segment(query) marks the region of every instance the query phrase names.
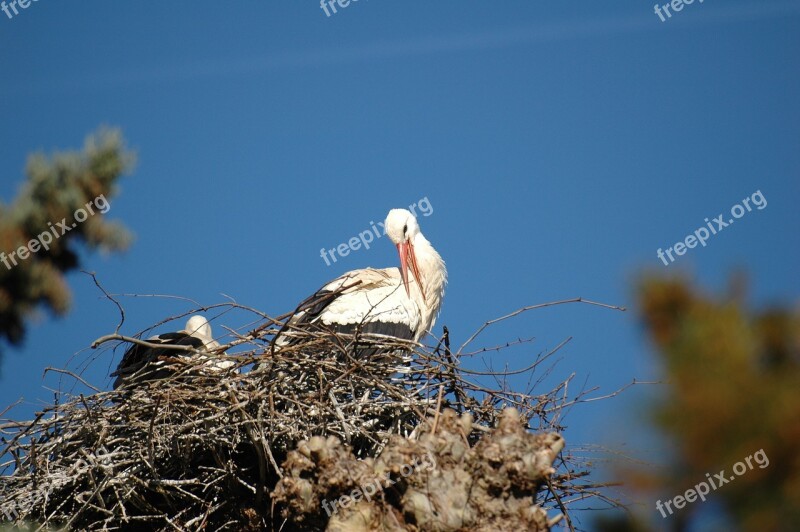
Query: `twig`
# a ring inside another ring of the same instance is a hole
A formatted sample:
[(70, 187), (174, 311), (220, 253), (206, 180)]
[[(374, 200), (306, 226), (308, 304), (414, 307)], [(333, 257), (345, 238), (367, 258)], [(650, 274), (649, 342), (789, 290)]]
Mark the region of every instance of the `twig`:
[(68, 370), (47, 366), (43, 372), (43, 377), (49, 372), (53, 372), (68, 375), (79, 381), (87, 387), (98, 393), (103, 392), (98, 388), (94, 387), (79, 376)]
[(121, 304), (108, 293), (102, 286), (97, 279), (96, 273), (83, 270), (81, 272), (90, 276), (97, 287), (99, 289), (103, 292), (104, 296), (115, 304), (118, 309), (120, 313), (120, 320), (115, 330), (115, 333), (118, 333), (123, 324), (125, 320), (125, 313), (123, 308)]
[(519, 315), (528, 311), (551, 306), (574, 303), (582, 303), (601, 307), (614, 310), (625, 311), (627, 308), (593, 301), (579, 297), (575, 298), (527, 306), (519, 309), (513, 312), (495, 319), (490, 320), (486, 322), (480, 327), (476, 331), (458, 350), (457, 354), (459, 357), (463, 349), (473, 341), (488, 327), (492, 325)]

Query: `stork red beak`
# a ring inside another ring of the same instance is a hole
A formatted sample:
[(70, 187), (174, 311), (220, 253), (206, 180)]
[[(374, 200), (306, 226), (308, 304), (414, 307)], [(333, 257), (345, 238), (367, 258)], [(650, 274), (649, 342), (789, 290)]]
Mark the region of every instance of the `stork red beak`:
[(412, 243), (410, 242), (402, 242), (397, 245), (398, 252), (400, 257), (401, 268), (400, 266), (401, 276), (407, 293), (410, 297), (410, 292), (408, 274), (409, 264), (416, 283), (419, 288), (424, 300), (426, 299), (425, 293), (421, 282), (421, 278)]

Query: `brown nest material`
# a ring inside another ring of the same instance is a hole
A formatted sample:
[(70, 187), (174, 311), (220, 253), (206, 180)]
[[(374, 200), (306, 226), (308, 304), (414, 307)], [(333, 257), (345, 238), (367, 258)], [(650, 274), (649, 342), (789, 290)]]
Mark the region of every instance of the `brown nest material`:
[[(236, 355), (218, 355), (236, 363), (226, 372), (210, 371), (207, 358), (176, 358), (172, 376), (132, 388), (85, 395), (62, 394), (57, 403), (40, 411), (32, 421), (1, 420), (0, 521), (37, 523), (41, 528), (88, 530), (344, 530), (360, 522), (363, 530), (493, 530), (548, 529), (548, 520), (542, 506), (565, 513), (566, 496), (578, 500), (590, 490), (576, 481), (584, 474), (562, 461), (560, 427), (549, 421), (566, 403), (566, 383), (541, 395), (512, 392), (501, 383), (507, 373), (493, 373), (500, 389), (490, 389), (474, 382), (476, 375), (461, 368), (447, 349), (430, 350), (386, 338), (367, 338), (317, 330), (295, 331), (293, 344), (276, 348), (274, 340), (280, 326), (262, 327), (219, 349), (240, 350)], [(397, 477), (415, 456), (431, 456), (436, 466), (400, 479), (374, 497), (372, 506), (361, 504), (330, 513), (322, 506), (387, 473)], [(548, 429), (548, 434), (532, 435), (531, 429)], [(561, 474), (550, 474), (554, 458)]]

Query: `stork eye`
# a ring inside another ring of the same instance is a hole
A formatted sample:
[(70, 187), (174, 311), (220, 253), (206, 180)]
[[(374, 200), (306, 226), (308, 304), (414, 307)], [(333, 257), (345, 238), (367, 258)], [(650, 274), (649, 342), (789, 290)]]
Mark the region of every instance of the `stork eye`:
[(406, 235), (407, 231), (407, 224), (405, 224), (403, 228), (403, 232), (404, 236)]

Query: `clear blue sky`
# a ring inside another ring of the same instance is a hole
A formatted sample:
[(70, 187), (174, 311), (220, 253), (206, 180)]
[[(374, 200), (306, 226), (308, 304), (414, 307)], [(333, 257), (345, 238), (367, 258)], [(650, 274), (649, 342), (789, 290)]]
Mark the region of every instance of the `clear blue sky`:
[[(800, 1), (696, 1), (663, 23), (647, 1), (593, 2), (357, 1), (328, 18), (316, 2), (120, 2), (39, 0), (10, 20), (0, 11), (0, 197), (9, 202), (21, 181), (28, 152), (78, 147), (99, 124), (120, 126), (139, 159), (134, 174), (123, 179), (108, 217), (123, 221), (137, 237), (127, 254), (116, 256), (86, 255), (85, 264), (111, 293), (178, 294), (208, 305), (224, 301), (223, 294), (274, 315), (285, 312), (329, 279), (352, 268), (397, 265), (396, 253), (386, 238), (327, 267), (319, 255), (383, 219), (388, 210), (427, 197), (435, 212), (421, 219), (422, 230), (446, 259), (451, 279), (438, 325), (447, 324), (457, 344), (484, 321), (525, 305), (579, 296), (630, 307), (634, 277), (644, 269), (691, 272), (708, 289), (722, 289), (733, 269), (744, 268), (751, 275), (752, 303), (798, 302), (800, 166)], [(481, 337), (485, 345), (533, 335), (537, 340), (528, 348), (490, 357), (493, 365), (524, 366), (533, 354), (573, 336), (554, 377), (577, 373), (576, 381), (609, 392), (631, 381), (660, 379), (658, 367), (635, 315), (579, 305), (534, 311)], [(113, 331), (119, 315), (85, 275), (68, 276), (75, 295), (72, 313), (59, 321), (45, 315), (31, 328), (25, 348), (7, 353), (0, 377), (0, 406), (25, 397), (17, 416), (26, 416), (52, 396), (41, 373), (47, 365), (63, 367), (95, 338)], [(638, 412), (657, 387), (640, 387), (617, 398), (572, 408), (565, 437), (570, 445), (600, 444), (654, 462), (659, 455)], [(759, 189), (768, 203), (665, 267), (655, 250), (669, 247)], [(133, 333), (191, 305), (170, 299), (123, 299), (129, 315), (124, 332)], [(108, 351), (84, 375), (103, 387), (114, 360)], [(221, 317), (213, 325), (240, 326)]]

